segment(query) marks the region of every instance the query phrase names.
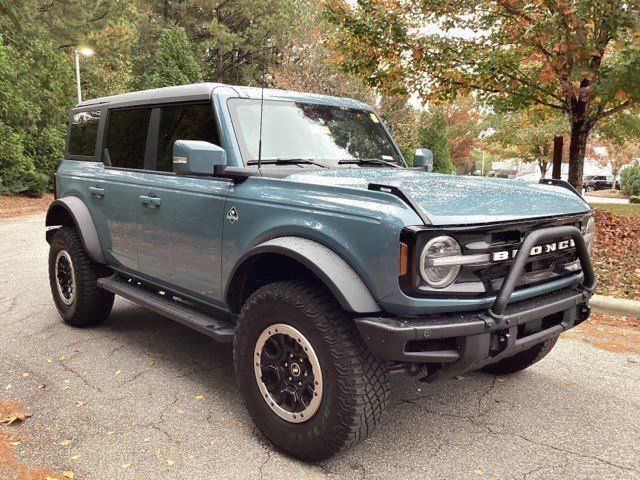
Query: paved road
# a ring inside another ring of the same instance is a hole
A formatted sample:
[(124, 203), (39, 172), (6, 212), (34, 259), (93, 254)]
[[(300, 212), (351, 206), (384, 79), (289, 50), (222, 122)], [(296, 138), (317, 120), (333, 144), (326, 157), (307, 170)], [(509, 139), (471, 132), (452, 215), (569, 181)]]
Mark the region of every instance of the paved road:
[(121, 300), (117, 302), (110, 320), (97, 329), (77, 330), (62, 325), (50, 298), (46, 272), (47, 247), (43, 239), (41, 215), (0, 223), (0, 379), (0, 400), (23, 400), (34, 416), (13, 429), (24, 439), (17, 449), (22, 462), (61, 471), (69, 468), (76, 472), (76, 479), (275, 479), (381, 479), (478, 478), (521, 479), (561, 478), (640, 479), (640, 359), (608, 352), (574, 340), (562, 340), (545, 361), (520, 374), (502, 379), (478, 373), (428, 386), (400, 376), (393, 381), (391, 406), (384, 421), (366, 443), (323, 464), (307, 465), (276, 452), (254, 429), (238, 395), (232, 368), (230, 348)]

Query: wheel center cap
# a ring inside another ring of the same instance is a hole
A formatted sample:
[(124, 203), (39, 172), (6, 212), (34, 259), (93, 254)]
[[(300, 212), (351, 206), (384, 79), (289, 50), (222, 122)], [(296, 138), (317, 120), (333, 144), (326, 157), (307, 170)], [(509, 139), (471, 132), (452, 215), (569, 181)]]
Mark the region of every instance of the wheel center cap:
[(298, 377), (300, 375), (301, 371), (301, 370), (300, 366), (296, 363), (292, 363), (290, 369), (291, 369), (291, 373), (294, 377)]

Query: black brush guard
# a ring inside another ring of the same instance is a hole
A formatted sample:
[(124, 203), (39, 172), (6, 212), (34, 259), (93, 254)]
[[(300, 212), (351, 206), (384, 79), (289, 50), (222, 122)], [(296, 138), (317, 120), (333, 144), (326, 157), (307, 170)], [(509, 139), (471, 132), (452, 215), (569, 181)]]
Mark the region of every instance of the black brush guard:
[[(483, 311), (419, 316), (410, 318), (400, 317), (362, 317), (355, 320), (356, 326), (373, 354), (384, 360), (400, 362), (440, 364), (441, 368), (429, 380), (478, 368), (515, 354), (541, 342), (553, 338), (588, 317), (589, 313), (588, 300), (593, 294), (596, 282), (587, 246), (580, 231), (574, 225), (535, 230), (527, 236), (516, 253), (514, 261), (491, 307)], [(582, 282), (570, 287), (517, 302), (509, 302), (518, 279), (530, 257), (531, 249), (543, 242), (573, 239), (582, 271)], [(548, 318), (555, 319), (551, 326), (525, 336), (519, 334), (518, 326)]]

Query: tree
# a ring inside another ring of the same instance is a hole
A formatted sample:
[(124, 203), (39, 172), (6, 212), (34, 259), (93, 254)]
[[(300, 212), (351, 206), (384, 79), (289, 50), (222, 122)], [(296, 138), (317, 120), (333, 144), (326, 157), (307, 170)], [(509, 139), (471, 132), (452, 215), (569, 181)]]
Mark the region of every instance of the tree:
[(534, 162), (538, 165), (542, 178), (545, 178), (553, 161), (553, 138), (557, 135), (563, 136), (567, 133), (569, 125), (564, 116), (556, 115), (549, 115), (543, 110), (539, 108), (533, 108), (529, 110), (490, 116), (486, 122), (496, 132), (487, 140), (493, 152), (507, 158), (515, 157), (528, 162)]
[(446, 121), (444, 111), (442, 107), (436, 107), (431, 111), (422, 113), (418, 133), (418, 141), (421, 147), (428, 148), (433, 152), (433, 171), (441, 173), (455, 173), (455, 168), (451, 160), (448, 142), (448, 137)]
[(470, 96), (459, 98), (454, 102), (444, 105), (444, 111), (446, 120), (449, 139), (448, 143), (452, 161), (458, 173), (463, 174), (473, 173), (475, 169), (474, 160), (472, 154), (473, 150), (478, 143), (481, 130), (482, 121), (484, 116), (478, 107), (476, 100)]
[(88, 33), (85, 41), (96, 53), (90, 57), (83, 58), (81, 67), (82, 71), (83, 93), (84, 98), (94, 98), (127, 92), (131, 88), (132, 78), (132, 55), (137, 37), (136, 28), (126, 21), (119, 22), (110, 24), (101, 29)]
[(596, 154), (595, 158), (604, 166), (608, 166), (611, 168), (613, 177), (617, 177), (621, 168), (632, 163), (635, 159), (640, 157), (640, 144), (636, 142), (630, 142), (620, 143), (604, 140), (606, 141), (599, 142), (599, 146), (603, 147), (606, 153), (604, 154), (601, 152)]
[(278, 63), (281, 53), (286, 46), (291, 26), (295, 23), (294, 13), (296, 9), (294, 0), (166, 0), (158, 2), (154, 0), (140, 0), (161, 22), (182, 26), (196, 49), (197, 56), (202, 63), (203, 77), (209, 81), (249, 85), (257, 85), (261, 83), (265, 70)]
[(290, 26), (286, 42), (287, 46), (283, 49), (278, 64), (272, 66), (268, 80), (275, 87), (284, 89), (302, 91), (344, 97), (350, 97), (371, 104), (375, 102), (376, 98), (375, 92), (359, 78), (341, 71), (336, 54), (328, 47), (328, 41), (330, 37), (330, 26), (323, 15), (316, 0), (300, 0), (295, 3), (294, 21)]
[(195, 56), (194, 50), (183, 28), (176, 26), (170, 26), (163, 29), (154, 50), (153, 63), (147, 77), (143, 82), (146, 88), (155, 88), (167, 86), (195, 83), (202, 80), (202, 73)]
[(360, 75), (371, 85), (392, 90), (415, 90), (425, 98), (451, 99), (474, 90), (479, 98), (500, 111), (524, 109), (536, 104), (565, 114), (571, 123), (569, 153), (570, 168), (569, 181), (575, 187), (581, 186), (585, 152), (590, 131), (603, 119), (631, 108), (640, 98), (640, 45), (638, 41), (640, 0), (423, 0), (416, 2), (405, 0), (360, 0), (354, 9), (337, 0), (327, 0), (329, 19), (340, 28), (335, 44), (345, 57), (343, 69)]
[(65, 122), (68, 107), (73, 101), (73, 74), (67, 58), (49, 39), (46, 30), (36, 21), (33, 11), (24, 6), (0, 1), (0, 106), (0, 192), (9, 194), (24, 193), (35, 196), (42, 195), (50, 183), (50, 179), (58, 164), (64, 143)]
[(408, 161), (412, 161), (415, 149), (420, 147), (418, 137), (418, 130), (420, 117), (420, 113), (412, 106), (408, 102), (407, 96), (396, 96), (384, 95), (380, 99), (377, 109), (384, 119), (386, 125), (390, 131), (394, 140), (400, 149), (404, 157)]

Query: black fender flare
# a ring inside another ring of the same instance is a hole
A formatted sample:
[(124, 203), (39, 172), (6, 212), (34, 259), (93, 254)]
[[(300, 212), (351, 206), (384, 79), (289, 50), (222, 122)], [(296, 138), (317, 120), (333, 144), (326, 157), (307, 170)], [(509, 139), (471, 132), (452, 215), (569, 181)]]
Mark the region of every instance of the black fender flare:
[(87, 206), (79, 197), (73, 196), (68, 196), (54, 200), (50, 205), (47, 212), (45, 223), (47, 230), (46, 241), (50, 241), (53, 231), (62, 226), (62, 213), (65, 212), (72, 220), (76, 228), (80, 235), (84, 248), (92, 259), (99, 263), (106, 264), (106, 260), (100, 244), (99, 238), (95, 224)]
[(330, 290), (344, 309), (356, 313), (367, 313), (380, 312), (381, 308), (360, 276), (342, 257), (329, 248), (315, 241), (303, 237), (287, 236), (272, 239), (255, 246), (244, 253), (237, 261), (228, 278), (224, 296), (228, 304), (231, 297), (230, 288), (233, 284), (237, 273), (242, 271), (244, 265), (251, 262), (258, 256), (265, 253), (275, 253), (289, 257), (306, 267), (318, 277)]

